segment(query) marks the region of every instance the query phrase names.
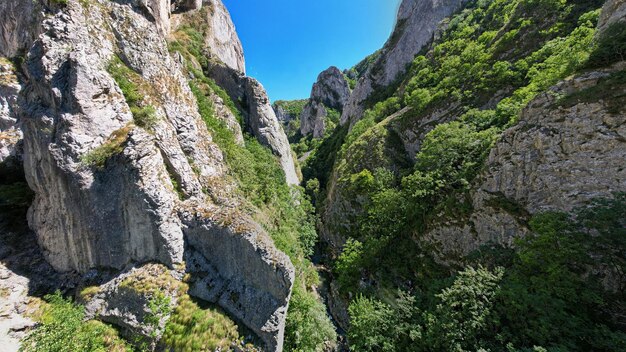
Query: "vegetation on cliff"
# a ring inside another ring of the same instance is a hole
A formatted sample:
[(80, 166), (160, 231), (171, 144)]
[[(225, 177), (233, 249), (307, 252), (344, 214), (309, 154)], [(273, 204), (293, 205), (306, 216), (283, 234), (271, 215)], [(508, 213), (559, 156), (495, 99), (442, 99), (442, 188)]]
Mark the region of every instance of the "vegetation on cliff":
[[(350, 327), (348, 334), (351, 349), (361, 351), (493, 351), (594, 350), (617, 351), (624, 348), (625, 336), (615, 313), (607, 314), (607, 309), (624, 301), (623, 288), (613, 291), (600, 283), (612, 280), (609, 271), (597, 272), (598, 257), (615, 264), (622, 271), (618, 254), (625, 249), (623, 241), (624, 196), (599, 201), (572, 214), (542, 214), (534, 217), (529, 226), (535, 235), (519, 241), (514, 248), (486, 248), (467, 257), (448, 258), (446, 266), (434, 258), (435, 246), (419, 237), (441, 219), (462, 222), (473, 210), (468, 194), (495, 142), (504, 130), (516, 124), (521, 110), (539, 94), (566, 77), (587, 68), (602, 67), (624, 59), (623, 28), (617, 24), (596, 41), (596, 26), (602, 1), (560, 0), (472, 1), (450, 20), (430, 48), (419, 54), (394, 91), (382, 89), (374, 94), (362, 119), (349, 129), (341, 126), (319, 143), (303, 170), (322, 218), (324, 230), (348, 240), (334, 261), (334, 275), (346, 300), (350, 300)], [(601, 99), (602, 93), (596, 89), (583, 96), (564, 97), (559, 104)], [(619, 73), (601, 82), (602, 89), (621, 87)], [(418, 152), (408, 161), (403, 157), (407, 144), (416, 143)], [(407, 129), (418, 135), (414, 142), (406, 141)], [(339, 200), (342, 213), (330, 207)]]
[[(287, 317), (285, 337), (285, 349), (292, 351), (321, 351), (325, 345), (334, 343), (336, 336), (335, 330), (325, 312), (325, 307), (313, 291), (313, 287), (319, 284), (319, 278), (308, 257), (313, 253), (313, 247), (317, 240), (313, 210), (309, 200), (300, 188), (287, 186), (285, 176), (276, 158), (268, 148), (264, 147), (255, 139), (249, 136), (245, 136), (245, 145), (241, 146), (236, 143), (233, 135), (224, 122), (216, 118), (212, 103), (208, 97), (208, 93), (216, 90), (211, 81), (202, 71), (193, 67), (202, 66), (208, 60), (196, 49), (202, 45), (198, 41), (201, 37), (192, 28), (182, 27), (183, 34), (176, 35), (178, 40), (170, 44), (170, 49), (180, 52), (187, 61), (189, 71), (195, 77), (190, 82), (190, 86), (198, 102), (199, 112), (224, 155), (232, 177), (234, 178), (243, 197), (257, 209), (252, 214), (266, 228), (278, 248), (287, 254), (296, 268), (296, 279)], [(229, 97), (225, 96), (225, 100), (231, 109), (236, 109)], [(235, 115), (241, 115), (240, 111), (234, 111)]]

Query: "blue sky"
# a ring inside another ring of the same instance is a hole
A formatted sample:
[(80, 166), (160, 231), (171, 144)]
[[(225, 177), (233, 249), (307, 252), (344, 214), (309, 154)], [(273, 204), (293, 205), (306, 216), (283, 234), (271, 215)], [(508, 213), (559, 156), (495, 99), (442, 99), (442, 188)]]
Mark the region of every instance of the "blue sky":
[(307, 0), (303, 1), (287, 0), (223, 0), (231, 14), (244, 48), (247, 74), (258, 79), (268, 91), (271, 100), (308, 98), (311, 87), (319, 73), (330, 66), (336, 66), (342, 69), (351, 67), (365, 57), (381, 47), (390, 35), (394, 22), (399, 0)]

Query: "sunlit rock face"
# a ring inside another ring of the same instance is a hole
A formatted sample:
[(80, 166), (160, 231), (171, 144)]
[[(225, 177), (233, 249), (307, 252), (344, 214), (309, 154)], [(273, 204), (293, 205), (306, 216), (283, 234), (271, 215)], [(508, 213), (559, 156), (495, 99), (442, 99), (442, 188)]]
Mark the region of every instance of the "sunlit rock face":
[(383, 48), (379, 57), (368, 69), (358, 82), (347, 103), (341, 117), (341, 125), (348, 124), (352, 125), (361, 118), (365, 108), (366, 101), (376, 90), (388, 86), (393, 83), (400, 74), (405, 72), (408, 66), (424, 46), (431, 42), (440, 22), (451, 15), (463, 5), (468, 0), (403, 0), (399, 8), (395, 29)]
[(315, 138), (322, 138), (327, 127), (325, 119), (328, 114), (327, 109), (333, 109), (339, 112), (343, 111), (344, 106), (348, 100), (350, 95), (350, 90), (348, 82), (342, 72), (336, 67), (332, 67), (320, 73), (315, 84), (313, 86), (310, 98), (301, 115), (301, 135), (306, 136), (311, 135)]
[[(25, 83), (22, 88), (11, 82), (1, 89), (12, 88), (17, 97), (2, 94), (2, 131), (18, 123), (23, 130), (24, 166), (27, 182), (36, 195), (28, 214), (28, 221), (48, 262), (58, 271), (85, 273), (93, 270), (120, 271), (149, 262), (161, 264), (168, 268), (179, 268), (190, 253), (199, 260), (190, 273), (211, 273), (213, 279), (223, 283), (223, 290), (205, 298), (218, 304), (257, 334), (270, 350), (281, 351), (286, 313), (294, 277), (294, 269), (287, 256), (276, 249), (268, 234), (240, 210), (234, 186), (225, 176), (227, 169), (221, 152), (198, 113), (198, 107), (179, 62), (170, 55), (166, 41), (171, 25), (171, 12), (192, 11), (197, 14), (201, 2), (139, 1), (120, 3), (107, 0), (71, 1), (60, 9), (50, 9), (47, 19), (29, 29), (43, 33), (35, 41), (21, 45), (29, 50), (22, 68)], [(127, 67), (144, 103), (153, 108), (154, 123), (150, 126), (140, 124), (111, 72), (112, 62)], [(276, 119), (260, 84), (250, 81), (246, 88), (257, 103), (251, 118), (270, 122), (258, 125), (258, 137), (280, 133), (269, 128)], [(123, 327), (135, 327), (123, 317), (111, 317)], [(223, 297), (241, 297), (237, 301)]]

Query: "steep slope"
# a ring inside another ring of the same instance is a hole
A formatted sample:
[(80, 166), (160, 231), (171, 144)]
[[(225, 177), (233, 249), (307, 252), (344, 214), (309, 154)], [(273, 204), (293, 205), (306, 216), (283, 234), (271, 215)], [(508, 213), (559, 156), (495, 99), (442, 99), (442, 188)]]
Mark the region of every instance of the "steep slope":
[[(578, 351), (599, 349), (617, 351), (624, 348), (623, 308), (607, 312), (605, 306), (619, 307), (623, 297), (625, 262), (618, 256), (623, 249), (624, 207), (624, 151), (624, 50), (623, 1), (602, 1), (469, 1), (436, 32), (433, 40), (412, 56), (410, 68), (391, 85), (376, 87), (356, 119), (349, 118), (314, 150), (314, 160), (303, 169), (307, 184), (319, 179), (317, 210), (320, 215), (319, 229), (333, 270), (330, 310), (347, 331), (351, 349), (360, 351), (505, 350), (524, 350), (540, 346)], [(610, 337), (603, 341), (591, 330), (581, 331), (596, 325)], [(571, 289), (598, 301), (564, 293)]]
[(310, 97), (307, 104), (304, 108), (300, 117), (300, 131), (303, 136), (307, 136), (311, 135), (315, 138), (322, 138), (327, 130), (331, 130), (338, 124), (338, 120), (332, 121), (328, 109), (341, 113), (350, 95), (350, 89), (347, 81), (343, 73), (337, 67), (331, 67), (317, 75), (317, 80), (313, 85)]
[(407, 67), (418, 53), (431, 41), (439, 23), (460, 8), (464, 1), (460, 0), (441, 1), (437, 0), (403, 0), (400, 5), (394, 30), (391, 36), (375, 60), (359, 80), (347, 103), (341, 117), (341, 124), (353, 124), (360, 119), (364, 111), (371, 106), (370, 100), (377, 102), (380, 98), (372, 97), (373, 92), (382, 90), (394, 83), (400, 74), (406, 72)]
[(471, 193), (472, 210), (467, 218), (456, 219), (451, 222), (459, 225), (432, 224), (433, 229), (424, 236), (431, 237), (441, 246), (442, 258), (453, 258), (466, 255), (486, 244), (512, 245), (515, 239), (529, 233), (528, 222), (533, 215), (548, 211), (570, 212), (594, 199), (609, 198), (614, 194), (626, 191), (626, 174), (621, 162), (626, 156), (626, 112), (623, 107), (625, 83), (623, 62), (612, 68), (588, 72), (562, 82), (529, 103), (522, 113), (516, 126), (505, 131), (492, 150), (485, 166), (485, 170), (477, 179)]

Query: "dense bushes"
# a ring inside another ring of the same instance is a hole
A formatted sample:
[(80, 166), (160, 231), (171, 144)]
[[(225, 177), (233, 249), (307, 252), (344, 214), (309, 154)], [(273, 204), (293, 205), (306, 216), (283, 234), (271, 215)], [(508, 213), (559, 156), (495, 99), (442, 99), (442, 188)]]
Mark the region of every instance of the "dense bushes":
[(622, 61), (626, 59), (626, 23), (619, 22), (611, 25), (603, 32), (599, 40), (596, 44), (587, 64), (589, 68), (607, 66), (619, 61)]
[[(507, 267), (468, 267), (457, 274), (453, 283), (436, 294), (431, 293), (447, 280), (435, 280), (420, 294), (409, 295), (401, 292), (389, 303), (361, 296), (352, 302), (349, 310), (352, 321), (349, 336), (351, 344), (358, 351), (577, 351), (622, 351), (626, 346), (626, 334), (619, 329), (620, 303), (625, 300), (624, 286), (609, 287), (626, 281), (623, 275), (626, 262), (621, 254), (626, 248), (626, 195), (618, 194), (612, 199), (597, 200), (575, 212), (572, 216), (560, 213), (546, 213), (535, 216), (530, 223), (534, 235), (518, 240), (517, 251), (509, 261)], [(483, 258), (485, 266), (490, 260)]]
[(114, 329), (98, 321), (83, 321), (85, 316), (84, 307), (65, 299), (58, 293), (46, 296), (47, 304), (44, 305), (39, 326), (24, 339), (20, 351), (29, 352), (64, 352), (87, 351), (111, 351), (120, 352), (132, 350), (118, 335)]

